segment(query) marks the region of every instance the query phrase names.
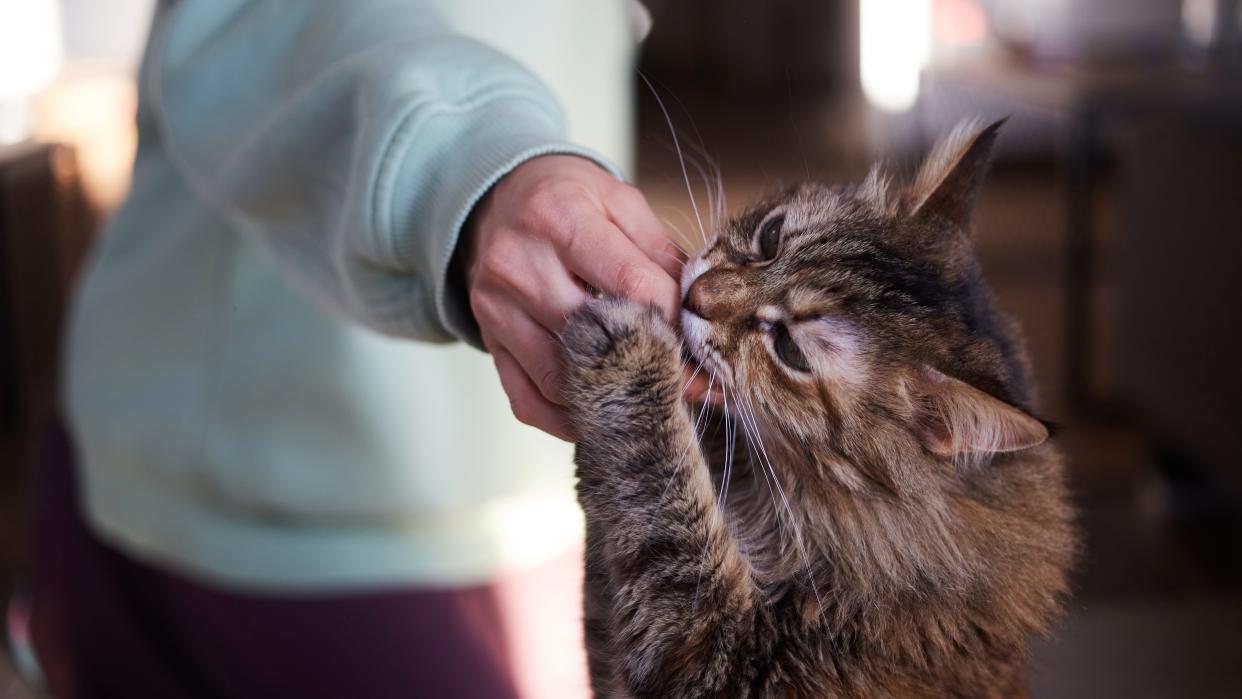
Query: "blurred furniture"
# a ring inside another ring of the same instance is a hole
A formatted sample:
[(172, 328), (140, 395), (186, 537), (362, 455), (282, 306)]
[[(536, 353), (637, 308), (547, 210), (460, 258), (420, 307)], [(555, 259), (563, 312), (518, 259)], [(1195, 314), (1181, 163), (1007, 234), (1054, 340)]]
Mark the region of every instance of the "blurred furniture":
[(1242, 274), (1237, 273), (1242, 249), (1242, 105), (1230, 110), (1204, 109), (1182, 113), (1174, 128), (1154, 121), (1128, 130), (1120, 139), (1128, 164), (1118, 190), (1124, 235), (1107, 251), (1113, 264), (1118, 301), (1116, 366), (1119, 390), (1153, 429), (1166, 457), (1162, 465), (1167, 476), (1182, 488), (1185, 505), (1198, 509), (1218, 508), (1222, 497), (1242, 506), (1242, 302)]
[(843, 90), (856, 81), (858, 65), (857, 6), (855, 2), (805, 2), (801, 0), (771, 0), (763, 3), (750, 0), (644, 0), (653, 18), (652, 31), (643, 44), (641, 69), (682, 97), (698, 90), (729, 98), (733, 109), (761, 99), (770, 110), (776, 104), (782, 112), (788, 108), (788, 101), (772, 102), (775, 96)]
[(1112, 391), (1101, 391), (1094, 367), (1100, 363), (1094, 341), (1103, 325), (1092, 300), (1101, 268), (1091, 203), (1105, 162), (1126, 171), (1129, 152), (1115, 147), (1116, 133), (1139, 124), (1176, 124), (1185, 114), (1210, 112), (1242, 118), (1242, 83), (1229, 73), (1209, 70), (1191, 70), (1181, 67), (1040, 65), (1014, 59), (971, 62), (932, 73), (923, 106), (926, 122), (938, 123), (960, 119), (965, 104), (973, 111), (991, 115), (1017, 115), (1015, 127), (1033, 141), (1053, 140), (1062, 169), (1063, 200), (1067, 225), (1064, 254), (1064, 390), (1071, 406), (1080, 414), (1099, 415), (1113, 412)]
[[(1235, 358), (1242, 343), (1235, 310), (1242, 296), (1242, 278), (1231, 271), (1242, 252), (1242, 214), (1236, 189), (1242, 178), (1242, 77), (1230, 63), (1178, 64), (1161, 67), (1051, 65), (1002, 60), (967, 64), (933, 73), (923, 108), (938, 122), (968, 110), (989, 115), (1017, 114), (1018, 130), (1051, 135), (1059, 161), (1066, 228), (1064, 243), (1064, 391), (1077, 420), (1129, 419), (1145, 427), (1170, 485), (1199, 492), (1190, 496), (1242, 500), (1242, 418), (1237, 399), (1242, 373)], [(1112, 240), (1104, 240), (1094, 221), (1093, 202), (1106, 169), (1120, 226)], [(1100, 292), (1104, 273), (1114, 293), (1105, 313)]]
[(55, 405), (61, 329), (73, 277), (82, 260), (95, 219), (81, 188), (75, 151), (68, 146), (26, 143), (0, 148), (0, 426), (6, 434), (19, 434), (29, 441)]

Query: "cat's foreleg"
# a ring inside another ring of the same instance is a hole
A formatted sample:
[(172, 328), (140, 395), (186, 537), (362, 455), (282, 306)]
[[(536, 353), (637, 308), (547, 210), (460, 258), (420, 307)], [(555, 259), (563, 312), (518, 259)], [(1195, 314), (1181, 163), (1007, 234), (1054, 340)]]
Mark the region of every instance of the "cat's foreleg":
[(760, 603), (750, 567), (727, 529), (684, 402), (679, 347), (672, 329), (652, 310), (626, 301), (604, 300), (589, 303), (569, 320), (563, 339), (567, 368), (567, 396), (579, 439), (576, 457), (580, 500), (590, 523), (600, 531), (594, 554), (610, 580), (612, 652), (620, 679), (638, 696), (744, 696), (760, 620)]

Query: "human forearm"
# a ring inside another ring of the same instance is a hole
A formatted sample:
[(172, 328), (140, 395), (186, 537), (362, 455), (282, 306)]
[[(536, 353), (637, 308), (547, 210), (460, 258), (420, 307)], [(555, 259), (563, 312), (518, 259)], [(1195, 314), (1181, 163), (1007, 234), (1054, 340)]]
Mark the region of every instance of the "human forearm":
[(531, 157), (550, 152), (586, 153), (565, 140), (563, 119), (554, 98), (537, 78), (499, 52), (449, 30), (424, 2), (412, 0), (212, 2), (185, 0), (161, 15), (144, 70), (144, 85), (165, 145), (196, 193), (219, 209), (239, 229), (262, 240), (289, 273), (332, 309), (383, 332), (422, 340), (479, 339), (468, 309), (445, 292), (445, 272), (467, 212), (497, 179)]

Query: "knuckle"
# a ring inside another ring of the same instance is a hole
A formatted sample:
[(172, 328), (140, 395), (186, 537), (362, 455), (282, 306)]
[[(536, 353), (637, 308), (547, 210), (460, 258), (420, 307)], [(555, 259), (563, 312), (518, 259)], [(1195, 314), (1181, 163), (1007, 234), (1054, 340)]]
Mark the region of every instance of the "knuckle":
[(536, 385), (545, 398), (552, 401), (557, 399), (559, 391), (560, 379), (559, 373), (554, 367), (546, 367), (538, 371), (538, 375), (534, 377)]
[(519, 256), (512, 246), (501, 243), (494, 243), (481, 256), (480, 263), (481, 269), (485, 277), (503, 282), (510, 282), (518, 275), (522, 266), (519, 260)]
[(587, 218), (590, 206), (588, 202), (590, 195), (586, 189), (574, 183), (550, 185), (547, 191), (531, 207), (535, 210), (530, 213), (530, 219), (536, 227), (531, 229), (560, 247), (566, 247), (574, 243), (582, 226), (581, 223)]
[(469, 298), (470, 307), (477, 319), (481, 320), (490, 318), (495, 310), (495, 302), (491, 295), (487, 291), (476, 286), (471, 292)]
[(497, 335), (504, 336), (507, 331), (506, 320), (509, 316), (508, 310), (503, 299), (495, 294), (485, 291), (471, 295), (470, 301), (471, 310), (481, 330), (495, 342)]
[(643, 267), (633, 262), (627, 261), (619, 264), (614, 277), (617, 292), (622, 296), (633, 300), (642, 301), (652, 300), (653, 282), (650, 276)]
[(545, 231), (551, 224), (553, 218), (550, 213), (548, 206), (536, 200), (532, 197), (521, 208), (516, 219), (517, 228), (523, 232), (534, 233)]
[(509, 402), (511, 412), (517, 420), (525, 424), (535, 426), (535, 418), (526, 401), (519, 400), (511, 398)]
[(613, 199), (619, 206), (627, 210), (634, 211), (646, 208), (646, 200), (641, 191), (635, 186), (629, 183), (620, 182), (612, 193)]
[(528, 231), (546, 233), (555, 231), (558, 225), (565, 220), (567, 195), (563, 187), (551, 182), (545, 182), (534, 187), (528, 196), (521, 211), (519, 220), (524, 229)]
[(666, 300), (671, 303), (679, 304), (681, 295), (679, 282), (671, 277), (660, 275), (655, 284), (656, 301)]

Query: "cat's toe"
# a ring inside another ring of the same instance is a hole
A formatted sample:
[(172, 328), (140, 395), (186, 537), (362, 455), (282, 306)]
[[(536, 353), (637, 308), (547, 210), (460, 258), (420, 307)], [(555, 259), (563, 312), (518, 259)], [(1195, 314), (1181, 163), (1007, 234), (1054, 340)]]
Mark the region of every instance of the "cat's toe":
[(603, 298), (588, 301), (570, 316), (561, 337), (567, 360), (571, 363), (595, 360), (606, 357), (623, 358), (636, 352), (653, 351), (676, 351), (677, 339), (671, 328), (655, 309), (625, 299)]
[(616, 335), (607, 318), (608, 312), (601, 301), (593, 300), (584, 304), (568, 318), (565, 328), (561, 335), (561, 342), (569, 358), (589, 358), (607, 355), (615, 349)]

